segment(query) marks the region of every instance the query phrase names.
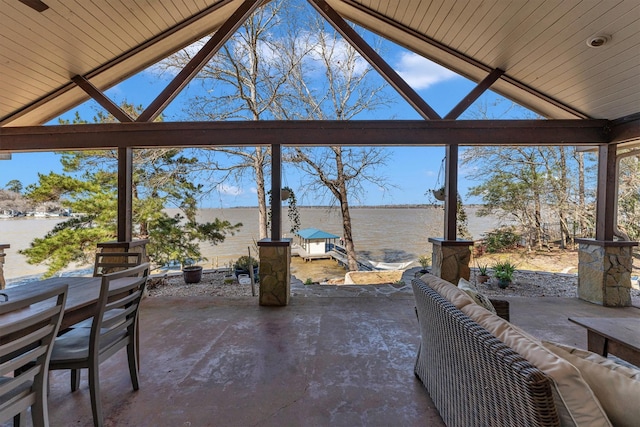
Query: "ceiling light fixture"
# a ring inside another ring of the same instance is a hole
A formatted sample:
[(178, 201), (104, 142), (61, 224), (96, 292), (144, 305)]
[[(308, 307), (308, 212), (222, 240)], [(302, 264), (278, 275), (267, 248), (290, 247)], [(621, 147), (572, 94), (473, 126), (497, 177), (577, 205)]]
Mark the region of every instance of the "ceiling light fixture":
[(597, 48), (601, 47), (607, 43), (611, 40), (611, 37), (607, 35), (596, 35), (589, 38), (588, 38), (586, 42), (589, 47), (593, 48)]
[(45, 3), (39, 0), (18, 0), (22, 3), (35, 10), (39, 12), (43, 12), (49, 8)]

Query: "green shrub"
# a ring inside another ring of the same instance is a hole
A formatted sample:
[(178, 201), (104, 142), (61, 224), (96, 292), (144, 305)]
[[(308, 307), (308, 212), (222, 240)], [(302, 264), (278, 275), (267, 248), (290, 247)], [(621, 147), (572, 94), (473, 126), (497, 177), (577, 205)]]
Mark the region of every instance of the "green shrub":
[(258, 267), (258, 261), (254, 258), (247, 255), (245, 255), (238, 258), (238, 259), (234, 264), (234, 269), (239, 270), (243, 270), (247, 271), (250, 270), (250, 266), (257, 267)]
[(485, 242), (487, 252), (492, 253), (500, 252), (511, 249), (516, 248), (521, 240), (521, 236), (517, 233), (515, 231), (514, 227), (502, 227), (491, 231), (483, 235), (483, 238)]
[(418, 258), (418, 261), (424, 271), (426, 269), (431, 265), (431, 258), (427, 255), (423, 255)]
[(508, 261), (503, 261), (501, 262), (497, 262), (493, 267), (494, 275), (498, 280), (511, 282), (513, 279), (513, 275), (516, 269), (516, 265)]
[(305, 282), (303, 283), (306, 285), (311, 285), (313, 284), (313, 280), (311, 278), (307, 278)]

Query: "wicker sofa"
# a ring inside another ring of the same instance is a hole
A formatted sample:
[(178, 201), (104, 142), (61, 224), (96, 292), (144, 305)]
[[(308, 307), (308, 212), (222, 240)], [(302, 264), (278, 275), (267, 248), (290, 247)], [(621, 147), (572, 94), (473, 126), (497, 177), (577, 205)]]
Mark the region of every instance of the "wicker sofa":
[[(445, 423), (449, 426), (603, 426), (612, 426), (604, 410), (577, 368), (551, 351), (542, 343), (498, 316), (481, 307), (455, 286), (435, 276), (428, 274), (412, 281), (421, 338), (414, 373), (423, 383)], [(500, 306), (504, 316), (505, 306)]]

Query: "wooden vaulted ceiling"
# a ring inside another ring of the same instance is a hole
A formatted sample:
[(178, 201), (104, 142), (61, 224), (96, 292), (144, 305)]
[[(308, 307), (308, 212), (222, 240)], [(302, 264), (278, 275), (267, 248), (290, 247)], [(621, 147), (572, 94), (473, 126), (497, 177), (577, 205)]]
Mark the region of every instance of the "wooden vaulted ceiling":
[[(479, 83), (496, 69), (505, 71), (490, 88), (550, 119), (602, 119), (630, 124), (624, 131), (624, 140), (637, 140), (640, 114), (640, 3), (636, 0), (520, 0), (509, 2), (501, 0), (326, 0), (327, 4), (345, 19), (369, 29)], [(0, 0), (0, 127), (40, 125), (87, 100), (88, 94), (74, 82), (74, 76), (81, 76), (103, 91), (219, 28), (244, 1), (238, 0), (150, 0), (146, 1), (102, 0)], [(587, 41), (601, 36), (608, 42), (599, 48), (589, 47)]]

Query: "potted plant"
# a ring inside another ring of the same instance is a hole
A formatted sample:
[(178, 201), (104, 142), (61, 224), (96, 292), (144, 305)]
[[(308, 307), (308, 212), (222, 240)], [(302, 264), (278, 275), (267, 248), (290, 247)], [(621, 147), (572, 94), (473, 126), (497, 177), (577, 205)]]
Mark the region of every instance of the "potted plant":
[(480, 283), (484, 283), (488, 281), (489, 280), (488, 269), (488, 265), (486, 264), (477, 264), (478, 272), (476, 278), (477, 282)]
[(250, 275), (250, 268), (253, 268), (253, 274), (254, 278), (258, 279), (258, 261), (254, 258), (247, 255), (243, 255), (235, 261), (233, 268), (237, 279), (240, 274), (245, 274)]
[(516, 267), (515, 265), (508, 261), (504, 261), (496, 263), (493, 267), (494, 275), (498, 281), (499, 287), (503, 289), (507, 287), (511, 284)]
[(421, 265), (421, 269), (418, 274), (422, 275), (430, 272), (428, 268), (431, 264), (431, 260), (429, 256), (427, 255), (423, 255), (418, 258), (419, 265), (420, 264)]
[(191, 264), (193, 265), (187, 265), (182, 268), (183, 274), (183, 278), (186, 284), (198, 283), (202, 280), (202, 275), (203, 267), (199, 265)]

